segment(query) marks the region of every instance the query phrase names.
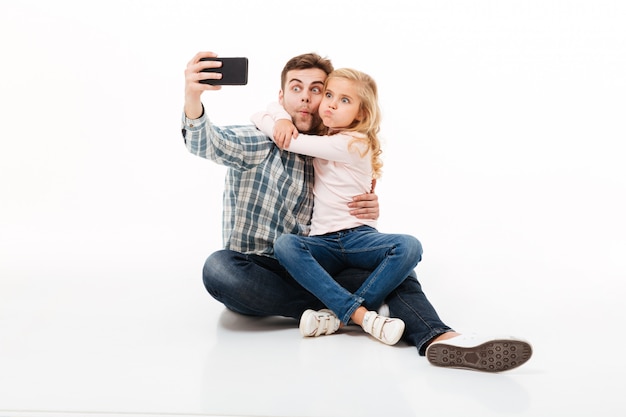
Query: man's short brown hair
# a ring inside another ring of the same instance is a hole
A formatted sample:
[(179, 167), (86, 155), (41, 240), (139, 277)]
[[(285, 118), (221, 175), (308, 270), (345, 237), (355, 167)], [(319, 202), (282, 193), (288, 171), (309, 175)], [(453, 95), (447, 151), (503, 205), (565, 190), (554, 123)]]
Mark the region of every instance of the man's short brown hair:
[(299, 55), (292, 58), (285, 64), (281, 74), (281, 88), (285, 88), (285, 84), (287, 80), (287, 73), (292, 70), (298, 70), (316, 68), (323, 70), (328, 76), (334, 69), (330, 59), (321, 57), (318, 53), (307, 53), (305, 54)]

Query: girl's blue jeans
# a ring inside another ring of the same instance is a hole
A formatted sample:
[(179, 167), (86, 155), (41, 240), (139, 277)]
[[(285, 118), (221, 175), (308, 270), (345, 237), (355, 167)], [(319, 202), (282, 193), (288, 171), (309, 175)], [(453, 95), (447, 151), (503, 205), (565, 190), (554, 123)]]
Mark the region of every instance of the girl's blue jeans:
[[(378, 309), (385, 299), (408, 275), (416, 266), (421, 259), (422, 247), (420, 243), (415, 237), (404, 234), (387, 234), (378, 232), (375, 228), (367, 226), (358, 227), (316, 236), (301, 236), (290, 234), (281, 235), (276, 241), (274, 247), (275, 256), (296, 281), (318, 298), (345, 323), (349, 322), (351, 316), (359, 306), (363, 305), (370, 310)], [(351, 292), (338, 283), (332, 276), (347, 268), (358, 268), (372, 271), (356, 291)]]

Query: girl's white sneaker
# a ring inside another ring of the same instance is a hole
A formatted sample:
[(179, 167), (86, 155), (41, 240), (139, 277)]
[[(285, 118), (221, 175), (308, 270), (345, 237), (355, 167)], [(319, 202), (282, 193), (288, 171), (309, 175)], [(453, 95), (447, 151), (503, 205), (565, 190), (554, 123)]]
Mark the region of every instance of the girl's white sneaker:
[(361, 326), (364, 330), (378, 340), (389, 345), (394, 345), (400, 340), (405, 328), (405, 324), (400, 318), (391, 318), (379, 315), (376, 311), (368, 311), (365, 315)]
[(317, 311), (309, 309), (304, 312), (301, 317), (299, 327), (301, 334), (306, 337), (314, 337), (322, 335), (329, 335), (336, 332), (339, 328), (340, 322), (339, 318), (331, 310), (325, 309)]

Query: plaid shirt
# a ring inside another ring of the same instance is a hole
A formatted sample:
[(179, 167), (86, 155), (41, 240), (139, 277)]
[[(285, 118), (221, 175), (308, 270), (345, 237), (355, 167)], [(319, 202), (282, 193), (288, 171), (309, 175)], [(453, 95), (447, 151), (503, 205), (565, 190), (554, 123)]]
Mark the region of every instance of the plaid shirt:
[(308, 234), (313, 207), (312, 185), (314, 177), (312, 158), (280, 150), (271, 140), (252, 125), (217, 127), (211, 124), (204, 113), (199, 119), (188, 119), (183, 113), (182, 132), (187, 148), (192, 154), (211, 160), (228, 168), (227, 172), (223, 197), (223, 244), (225, 248), (243, 253), (273, 256), (273, 244), (276, 238), (283, 233), (300, 234)]

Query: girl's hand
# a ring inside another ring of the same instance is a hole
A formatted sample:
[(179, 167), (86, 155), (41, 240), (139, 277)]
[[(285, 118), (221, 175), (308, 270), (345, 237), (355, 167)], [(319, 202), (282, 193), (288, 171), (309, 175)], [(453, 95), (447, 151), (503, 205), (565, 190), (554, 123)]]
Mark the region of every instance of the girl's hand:
[(280, 149), (288, 148), (292, 138), (296, 138), (299, 132), (295, 126), (290, 120), (284, 119), (280, 119), (275, 122), (273, 133), (273, 137), (274, 141)]

